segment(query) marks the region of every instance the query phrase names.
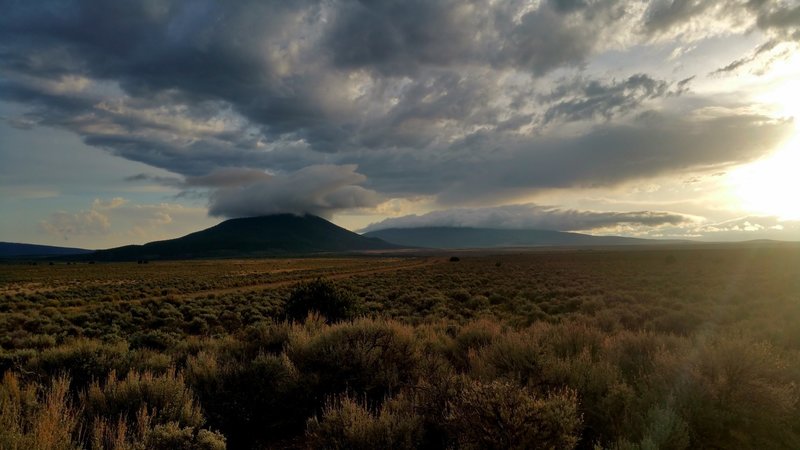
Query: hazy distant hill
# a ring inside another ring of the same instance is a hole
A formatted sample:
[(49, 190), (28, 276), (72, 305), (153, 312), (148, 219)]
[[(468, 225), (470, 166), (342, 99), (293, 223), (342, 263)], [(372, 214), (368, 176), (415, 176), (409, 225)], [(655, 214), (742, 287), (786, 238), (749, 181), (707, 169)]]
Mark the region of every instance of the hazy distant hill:
[(210, 228), (175, 239), (148, 243), (144, 245), (133, 245), (103, 250), (84, 257), (100, 260), (175, 259), (284, 255), (297, 255), (315, 253), (348, 252), (398, 248), (393, 245), (376, 238), (365, 237), (335, 225), (319, 217), (311, 215), (299, 216), (286, 214), (259, 217), (231, 219)]
[(37, 257), (76, 255), (90, 253), (93, 251), (84, 249), (31, 244), (19, 243), (0, 242), (0, 258), (14, 258)]
[(379, 238), (391, 243), (403, 246), (437, 248), (480, 248), (503, 247), (560, 246), (582, 246), (633, 245), (665, 243), (669, 241), (641, 239), (612, 236), (593, 236), (584, 234), (546, 230), (534, 230), (530, 229), (522, 230), (458, 227), (421, 227), (417, 228), (392, 228), (367, 232), (364, 236)]

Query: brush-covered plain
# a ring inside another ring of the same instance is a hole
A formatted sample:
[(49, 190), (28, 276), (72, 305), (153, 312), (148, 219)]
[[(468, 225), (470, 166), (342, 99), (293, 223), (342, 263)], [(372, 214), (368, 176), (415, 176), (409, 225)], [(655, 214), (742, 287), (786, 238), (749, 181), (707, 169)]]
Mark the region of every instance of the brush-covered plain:
[(470, 253), (437, 256), (238, 260), (131, 263), (0, 264), (0, 449), (61, 449), (462, 448), (643, 449), (800, 448), (800, 246), (755, 244), (705, 247)]

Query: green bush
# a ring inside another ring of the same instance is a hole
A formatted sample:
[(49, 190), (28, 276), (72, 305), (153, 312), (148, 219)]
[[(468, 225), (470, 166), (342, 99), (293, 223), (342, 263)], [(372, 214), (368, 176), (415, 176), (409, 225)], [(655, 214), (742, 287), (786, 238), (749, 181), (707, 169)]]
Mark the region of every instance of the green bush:
[(165, 374), (157, 375), (149, 372), (139, 373), (131, 370), (122, 380), (117, 379), (115, 372), (110, 373), (103, 386), (95, 380), (83, 396), (84, 412), (90, 422), (102, 418), (121, 418), (132, 424), (142, 409), (151, 416), (154, 424), (174, 422), (181, 426), (198, 427), (204, 422), (204, 418), (191, 390), (186, 386), (183, 376), (171, 368)]
[(285, 313), (288, 320), (300, 321), (304, 320), (310, 312), (318, 313), (325, 317), (329, 323), (333, 323), (352, 318), (359, 314), (361, 309), (359, 300), (348, 291), (342, 290), (330, 281), (322, 279), (317, 279), (310, 282), (299, 284), (293, 289), (285, 305)]
[(120, 342), (109, 344), (87, 339), (80, 339), (71, 343), (42, 351), (38, 356), (30, 361), (27, 369), (48, 378), (52, 378), (66, 372), (70, 376), (73, 390), (83, 389), (94, 380), (105, 379), (111, 371), (126, 372), (129, 367), (128, 358), (130, 354), (126, 342)]
[(226, 450), (225, 438), (221, 434), (202, 429), (198, 430), (188, 427), (182, 428), (174, 422), (170, 422), (166, 424), (156, 426), (149, 434), (146, 443), (147, 450)]
[(80, 445), (74, 440), (79, 428), (79, 418), (76, 410), (68, 401), (69, 380), (65, 378), (54, 379), (47, 388), (31, 383), (24, 383), (14, 374), (6, 371), (0, 385), (0, 449), (69, 450), (78, 449)]
[(356, 321), (328, 326), (313, 334), (298, 332), (294, 334), (287, 351), (290, 358), (300, 372), (304, 383), (311, 392), (315, 392), (320, 402), (328, 395), (351, 390), (358, 394), (366, 394), (370, 400), (379, 401), (385, 396), (397, 392), (400, 388), (416, 381), (416, 370), (419, 360), (419, 351), (411, 329), (396, 323), (369, 319), (361, 319)]
[(645, 432), (640, 442), (636, 443), (631, 443), (627, 441), (623, 441), (613, 446), (613, 450), (685, 450), (690, 448), (690, 442), (688, 426), (685, 420), (671, 407), (654, 407), (648, 413), (645, 419), (647, 424)]
[(535, 385), (541, 382), (541, 368), (543, 351), (537, 342), (526, 333), (514, 332), (509, 332), (498, 336), (489, 344), (469, 352), (468, 357), (472, 374), (484, 380), (490, 380), (502, 377), (516, 381), (523, 385)]
[(494, 339), (501, 334), (501, 327), (495, 322), (487, 320), (479, 320), (466, 324), (459, 328), (454, 340), (454, 345), (451, 351), (451, 359), (457, 368), (463, 370), (467, 368), (468, 364), (468, 356), (471, 351), (480, 349), (491, 344)]
[(196, 393), (206, 413), (209, 425), (220, 430), (226, 435), (231, 446), (237, 448), (252, 448), (257, 443), (285, 437), (301, 432), (306, 419), (317, 405), (308, 403), (306, 392), (298, 388), (296, 369), (285, 355), (260, 354), (252, 360), (237, 361), (202, 352), (187, 361), (187, 381)]
[(696, 353), (683, 360), (683, 367), (675, 374), (683, 378), (675, 386), (689, 425), (693, 447), (716, 448), (800, 448), (800, 436), (797, 423), (800, 423), (800, 395), (798, 373), (789, 370), (785, 362), (771, 346), (733, 337), (726, 337), (698, 345)]
[(408, 402), (403, 399), (392, 399), (385, 402), (378, 412), (370, 411), (365, 404), (347, 396), (342, 396), (328, 402), (323, 410), (321, 418), (315, 417), (308, 420), (307, 427), (307, 447), (314, 449), (345, 449), (360, 450), (383, 449), (411, 449), (418, 448), (422, 433), (422, 421), (413, 411)]
[(449, 409), (448, 423), (460, 448), (469, 449), (572, 449), (578, 444), (580, 433), (581, 419), (577, 411), (577, 397), (574, 391), (566, 390), (542, 396), (537, 396), (515, 383), (500, 381), (485, 383), (478, 381), (472, 381), (465, 384), (464, 388), (453, 400)]

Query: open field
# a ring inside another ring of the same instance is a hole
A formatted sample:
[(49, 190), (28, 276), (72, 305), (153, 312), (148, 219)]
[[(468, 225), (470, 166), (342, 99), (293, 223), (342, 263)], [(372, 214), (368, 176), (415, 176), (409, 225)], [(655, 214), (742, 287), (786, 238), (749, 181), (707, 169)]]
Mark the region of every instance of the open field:
[(463, 252), (455, 262), (446, 255), (131, 263), (0, 265), (0, 372), (6, 372), (0, 391), (0, 448), (16, 448), (53, 438), (53, 448), (388, 448), (732, 448), (799, 448), (800, 440), (800, 246), (772, 244), (599, 250)]

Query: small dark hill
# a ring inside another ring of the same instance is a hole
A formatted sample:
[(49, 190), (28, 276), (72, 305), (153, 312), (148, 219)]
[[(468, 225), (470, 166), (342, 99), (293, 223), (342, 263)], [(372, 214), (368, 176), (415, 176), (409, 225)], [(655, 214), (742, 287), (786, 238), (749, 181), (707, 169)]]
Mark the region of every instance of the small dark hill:
[(461, 248), (525, 247), (548, 246), (602, 246), (671, 243), (676, 241), (666, 241), (610, 236), (595, 236), (577, 233), (546, 230), (538, 230), (526, 229), (521, 230), (461, 227), (420, 227), (418, 228), (392, 228), (373, 231), (363, 234), (370, 237), (378, 238), (400, 246), (457, 249)]
[(340, 253), (392, 249), (398, 247), (376, 238), (365, 237), (335, 225), (319, 217), (311, 215), (299, 216), (287, 214), (258, 217), (231, 219), (210, 228), (175, 239), (148, 243), (144, 245), (133, 245), (98, 251), (91, 255), (87, 255), (82, 259), (109, 260), (140, 260), (211, 258), (224, 258), (270, 256), (286, 256), (322, 253)]
[(91, 253), (94, 251), (85, 249), (64, 247), (40, 245), (34, 244), (18, 243), (0, 242), (0, 258), (37, 258), (57, 256), (77, 255)]

